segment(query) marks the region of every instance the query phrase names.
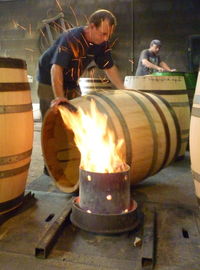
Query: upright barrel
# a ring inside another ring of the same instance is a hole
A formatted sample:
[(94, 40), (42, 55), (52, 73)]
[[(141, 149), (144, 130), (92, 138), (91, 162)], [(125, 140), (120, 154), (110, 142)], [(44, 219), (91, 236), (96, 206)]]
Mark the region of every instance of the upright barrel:
[(185, 80), (186, 87), (186, 91), (188, 95), (190, 109), (192, 108), (193, 98), (195, 90), (197, 79), (198, 72), (180, 72), (176, 71), (174, 72), (156, 72), (152, 73), (152, 75), (157, 76), (183, 76)]
[(181, 148), (178, 157), (179, 159), (183, 157), (187, 148), (189, 137), (190, 113), (189, 103), (184, 76), (126, 76), (124, 84), (129, 89), (143, 91), (147, 93), (153, 93), (162, 97), (171, 105), (175, 112), (177, 116), (181, 130)]
[(23, 200), (25, 188), (31, 156), (33, 140), (33, 118), (31, 98), (30, 88), (27, 77), (27, 67), (25, 61), (18, 59), (0, 57), (0, 137), (0, 214), (6, 213), (19, 206)]
[(104, 89), (104, 90), (113, 89), (113, 85), (112, 84), (108, 79), (102, 78), (83, 77), (82, 77), (79, 80), (79, 84), (81, 91), (82, 95), (85, 95), (93, 91), (96, 91)]
[(192, 172), (195, 188), (195, 190), (198, 202), (200, 205), (200, 73), (199, 71), (197, 82), (194, 98), (193, 103), (190, 125), (190, 150), (191, 166)]
[[(177, 117), (170, 105), (165, 100), (158, 96), (137, 91), (117, 90), (107, 90), (103, 91), (96, 91), (82, 97), (76, 98), (71, 101), (74, 106), (82, 108), (85, 112), (89, 112), (91, 100), (95, 101), (98, 110), (108, 116), (108, 126), (114, 133), (116, 139), (124, 139), (124, 145), (122, 153), (125, 158), (126, 162), (130, 167), (130, 176), (131, 184), (133, 185), (154, 174), (171, 163), (175, 159), (180, 148), (180, 130)], [(74, 141), (74, 135), (75, 131), (71, 131), (64, 125), (61, 114), (57, 113), (50, 109), (47, 113), (42, 126), (42, 147), (44, 159), (50, 173), (56, 184), (62, 191), (69, 192), (73, 192), (78, 188), (80, 153)]]

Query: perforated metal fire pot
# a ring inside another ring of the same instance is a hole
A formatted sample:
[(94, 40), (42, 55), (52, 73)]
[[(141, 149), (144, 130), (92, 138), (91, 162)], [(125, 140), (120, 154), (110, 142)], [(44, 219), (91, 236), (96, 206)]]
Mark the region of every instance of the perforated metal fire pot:
[(84, 230), (97, 233), (103, 233), (108, 234), (126, 232), (135, 229), (139, 223), (140, 219), (140, 215), (137, 208), (137, 203), (131, 199), (130, 191), (129, 168), (127, 165), (127, 170), (115, 173), (104, 173), (90, 172), (80, 169), (79, 196), (74, 199), (72, 207), (72, 212), (70, 218), (72, 223), (76, 226)]

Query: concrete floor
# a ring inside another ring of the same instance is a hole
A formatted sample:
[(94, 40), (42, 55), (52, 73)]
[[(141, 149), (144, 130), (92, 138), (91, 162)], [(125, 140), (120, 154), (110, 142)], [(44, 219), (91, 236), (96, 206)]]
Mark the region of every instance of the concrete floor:
[[(142, 269), (140, 264), (141, 252), (141, 248), (128, 249), (132, 243), (135, 236), (130, 233), (115, 237), (95, 235), (77, 230), (70, 224), (66, 226), (63, 234), (59, 237), (55, 246), (46, 260), (37, 259), (34, 255), (34, 248), (44, 229), (51, 226), (43, 221), (52, 213), (56, 214), (54, 218), (59, 216), (60, 212), (71, 198), (71, 196), (61, 192), (56, 188), (52, 179), (42, 174), (43, 170), (43, 161), (40, 142), (41, 122), (35, 122), (33, 151), (31, 164), (27, 181), (27, 192), (30, 191), (35, 194), (36, 199), (36, 203), (4, 222), (0, 228), (0, 270), (31, 269), (47, 269), (92, 270), (99, 269), (106, 270), (111, 269), (120, 270), (122, 269), (127, 270), (132, 269), (137, 270)], [(157, 217), (157, 236), (156, 255), (154, 269), (161, 270), (200, 270), (200, 259), (199, 255), (200, 247), (200, 226), (199, 209), (197, 204), (193, 182), (190, 167), (190, 161), (189, 152), (186, 152), (185, 159), (176, 162), (158, 173), (142, 182), (132, 190), (133, 198), (144, 208), (156, 209)], [(187, 232), (189, 236), (183, 237), (180, 232)], [(139, 236), (142, 237), (139, 229)]]

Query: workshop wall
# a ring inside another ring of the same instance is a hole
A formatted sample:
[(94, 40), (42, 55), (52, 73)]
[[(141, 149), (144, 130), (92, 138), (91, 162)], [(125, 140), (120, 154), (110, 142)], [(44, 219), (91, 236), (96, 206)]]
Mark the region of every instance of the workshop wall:
[(38, 101), (36, 90), (36, 71), (39, 57), (47, 44), (45, 43), (47, 38), (43, 36), (44, 25), (42, 20), (54, 17), (62, 11), (64, 14), (64, 19), (70, 24), (75, 25), (85, 25), (87, 21), (87, 17), (94, 11), (101, 8), (109, 9), (111, 11), (117, 16), (118, 25), (115, 34), (113, 35), (112, 42), (116, 42), (113, 48), (113, 57), (123, 76), (131, 71), (131, 63), (129, 60), (133, 58), (132, 51), (133, 44), (132, 35), (133, 32), (132, 27), (132, 0), (86, 0), (82, 1), (74, 0), (41, 0), (19, 0), (7, 1), (0, 1), (0, 34), (1, 38), (0, 43), (0, 56), (20, 58), (25, 60), (27, 64), (28, 74), (33, 76), (33, 83), (31, 83), (32, 95), (33, 103)]
[[(44, 25), (42, 20), (54, 17), (63, 11), (65, 20), (69, 23), (75, 26), (85, 24), (88, 16), (95, 10), (101, 8), (105, 8), (111, 10), (116, 16), (118, 21), (118, 25), (112, 41), (116, 41), (113, 50), (113, 57), (123, 76), (128, 75), (134, 75), (139, 55), (142, 49), (148, 48), (150, 40), (157, 38), (161, 40), (163, 44), (161, 51), (161, 56), (171, 67), (181, 71), (188, 71), (189, 67), (188, 56), (190, 52), (189, 43), (189, 36), (200, 36), (200, 0), (155, 0), (151, 1), (147, 0), (86, 0), (82, 1), (74, 0), (45, 0), (41, 1), (37, 0), (5, 0), (0, 2), (0, 49), (0, 55), (7, 57), (14, 57), (23, 59), (27, 62), (29, 75), (33, 76), (33, 83), (31, 83), (33, 102), (37, 102), (36, 85), (36, 80), (35, 76), (37, 67), (38, 60), (45, 46), (47, 45), (41, 31)], [(196, 62), (198, 62), (200, 56), (195, 56)], [(131, 63), (134, 59), (134, 64)]]

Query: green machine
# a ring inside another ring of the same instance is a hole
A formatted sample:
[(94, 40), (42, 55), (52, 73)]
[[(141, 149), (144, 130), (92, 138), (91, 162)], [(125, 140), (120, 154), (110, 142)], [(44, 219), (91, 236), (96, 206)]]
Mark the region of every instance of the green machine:
[(186, 85), (187, 93), (188, 91), (188, 96), (189, 100), (190, 108), (192, 108), (193, 100), (194, 95), (197, 81), (198, 73), (199, 72), (185, 72), (184, 76)]
[(179, 72), (173, 71), (175, 72), (156, 72), (152, 73), (152, 75), (157, 76), (184, 76), (184, 73), (186, 72)]

